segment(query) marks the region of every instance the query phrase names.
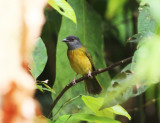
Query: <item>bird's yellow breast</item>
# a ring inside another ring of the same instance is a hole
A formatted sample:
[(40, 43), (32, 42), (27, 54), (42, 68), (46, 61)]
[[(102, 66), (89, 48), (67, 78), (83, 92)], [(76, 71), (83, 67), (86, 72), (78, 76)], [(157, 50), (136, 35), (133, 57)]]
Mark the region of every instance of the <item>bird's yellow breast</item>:
[(88, 74), (89, 70), (92, 72), (93, 71), (92, 69), (92, 65), (89, 59), (84, 52), (84, 51), (81, 50), (81, 48), (80, 48), (73, 50), (69, 50), (67, 53), (68, 58), (70, 62), (70, 64), (73, 70), (77, 73), (83, 75)]

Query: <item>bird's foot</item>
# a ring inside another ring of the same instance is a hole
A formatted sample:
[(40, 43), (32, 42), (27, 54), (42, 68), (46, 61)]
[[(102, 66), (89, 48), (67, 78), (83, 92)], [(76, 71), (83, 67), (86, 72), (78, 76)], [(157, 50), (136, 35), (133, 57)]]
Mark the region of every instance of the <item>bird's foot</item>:
[(76, 85), (76, 78), (78, 74), (77, 73), (72, 81), (72, 84), (75, 85)]
[(90, 70), (89, 69), (88, 77), (91, 78), (92, 78), (92, 75)]
[(76, 85), (75, 77), (72, 81), (72, 84), (75, 85)]

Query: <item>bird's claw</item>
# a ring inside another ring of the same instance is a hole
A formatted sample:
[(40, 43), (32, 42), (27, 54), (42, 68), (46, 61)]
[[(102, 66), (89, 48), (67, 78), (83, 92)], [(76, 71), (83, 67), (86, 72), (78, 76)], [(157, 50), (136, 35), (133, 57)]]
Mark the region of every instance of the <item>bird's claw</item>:
[(76, 85), (76, 83), (75, 79), (73, 79), (72, 84), (75, 85)]
[(77, 73), (72, 81), (72, 84), (75, 85), (76, 85), (76, 78), (78, 74)]
[(91, 78), (92, 76), (91, 71), (89, 71), (88, 76), (89, 77)]

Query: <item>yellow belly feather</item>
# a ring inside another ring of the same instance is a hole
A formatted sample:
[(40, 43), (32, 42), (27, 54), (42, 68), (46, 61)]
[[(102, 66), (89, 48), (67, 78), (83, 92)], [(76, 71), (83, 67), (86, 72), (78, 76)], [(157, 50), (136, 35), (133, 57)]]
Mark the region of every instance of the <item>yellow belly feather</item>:
[(92, 72), (93, 71), (92, 69), (92, 65), (89, 59), (82, 50), (81, 51), (79, 47), (78, 49), (68, 51), (67, 53), (69, 61), (70, 61), (70, 64), (73, 70), (77, 73), (83, 75), (88, 74), (89, 70)]

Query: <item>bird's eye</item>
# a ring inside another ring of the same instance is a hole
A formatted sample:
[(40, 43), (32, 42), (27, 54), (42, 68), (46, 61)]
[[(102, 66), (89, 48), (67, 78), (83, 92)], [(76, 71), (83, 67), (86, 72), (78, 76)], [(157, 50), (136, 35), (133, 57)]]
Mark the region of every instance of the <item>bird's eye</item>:
[(73, 41), (74, 41), (74, 38), (70, 39)]

